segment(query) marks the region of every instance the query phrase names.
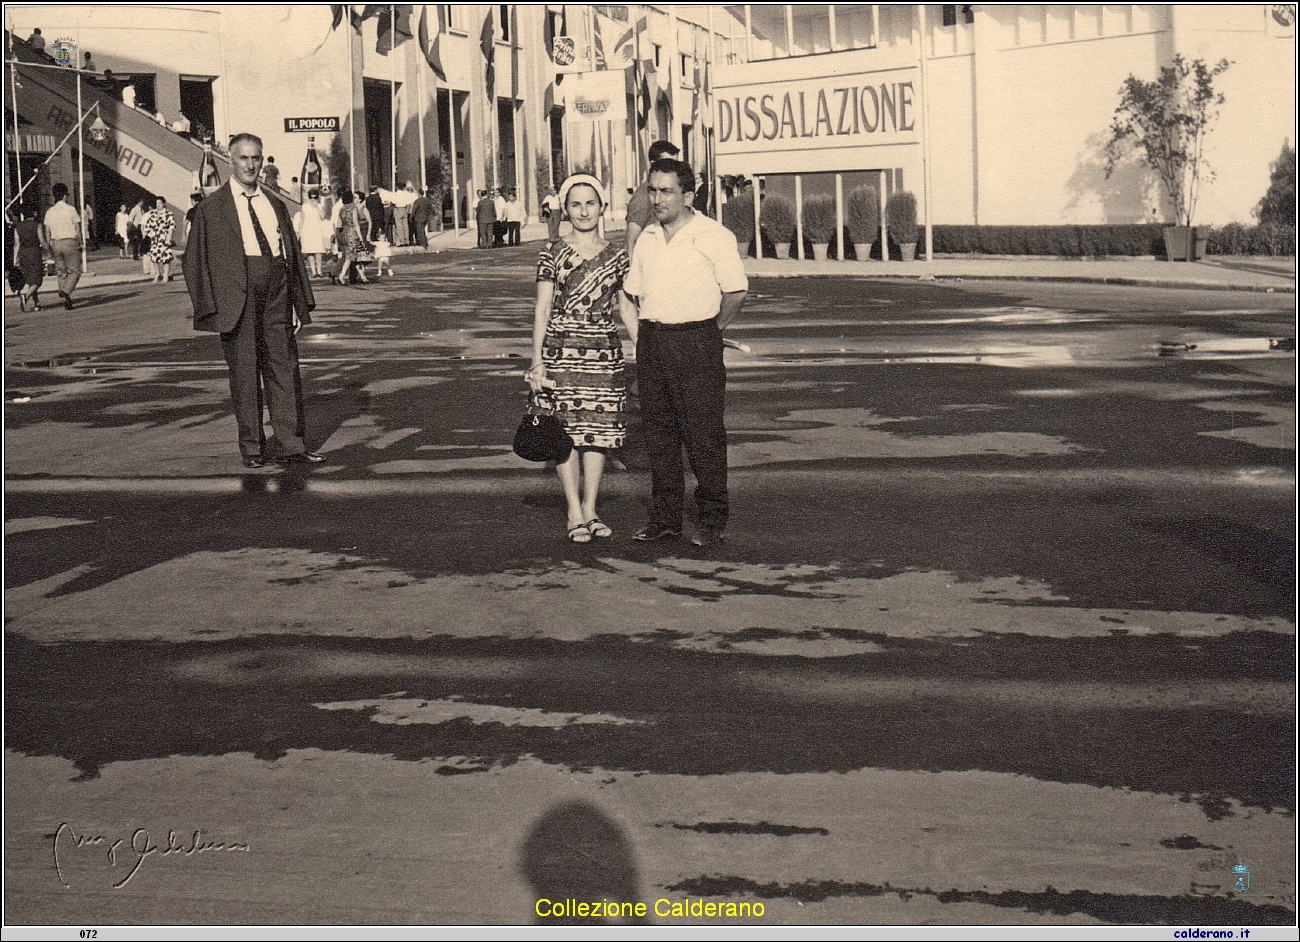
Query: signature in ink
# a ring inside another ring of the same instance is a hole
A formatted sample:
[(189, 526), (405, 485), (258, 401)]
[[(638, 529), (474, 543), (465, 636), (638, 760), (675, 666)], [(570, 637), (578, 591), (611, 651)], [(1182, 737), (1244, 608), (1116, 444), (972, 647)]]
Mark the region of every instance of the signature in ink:
[(115, 839), (105, 835), (78, 834), (66, 820), (58, 826), (53, 836), (53, 848), (54, 867), (61, 883), (66, 888), (72, 888), (65, 871), (74, 851), (102, 847), (112, 875), (125, 874), (111, 885), (115, 889), (121, 889), (139, 872), (146, 859), (157, 856), (161, 859), (187, 857), (210, 852), (251, 852), (248, 843), (205, 840), (201, 829), (194, 830), (187, 840), (179, 837), (175, 830), (169, 829), (165, 843), (161, 845), (154, 842), (147, 828), (136, 828), (128, 838), (120, 837)]

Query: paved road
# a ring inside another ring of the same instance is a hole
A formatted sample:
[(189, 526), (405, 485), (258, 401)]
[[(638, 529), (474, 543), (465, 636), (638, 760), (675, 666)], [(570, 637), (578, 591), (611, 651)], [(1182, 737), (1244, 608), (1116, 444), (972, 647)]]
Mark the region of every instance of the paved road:
[[(728, 413), (735, 508), (728, 542), (715, 550), (633, 544), (649, 486), (636, 423), (600, 509), (617, 536), (582, 548), (564, 542), (563, 505), (554, 476), (509, 454), (531, 324), (530, 249), (399, 260), (397, 276), (369, 289), (319, 288), (318, 322), (302, 336), (310, 443), (332, 459), (310, 473), (242, 472), (216, 339), (189, 332), (182, 286), (112, 285), (76, 311), (6, 316), (6, 920), (12, 924), (532, 922), (538, 897), (643, 901), (666, 923), (681, 900), (747, 903), (749, 915), (703, 922), (1295, 924), (1294, 755), (1294, 324), (1289, 297), (1078, 285), (761, 279), (732, 335)], [(1250, 890), (1232, 893), (1236, 863), (1250, 867)]]

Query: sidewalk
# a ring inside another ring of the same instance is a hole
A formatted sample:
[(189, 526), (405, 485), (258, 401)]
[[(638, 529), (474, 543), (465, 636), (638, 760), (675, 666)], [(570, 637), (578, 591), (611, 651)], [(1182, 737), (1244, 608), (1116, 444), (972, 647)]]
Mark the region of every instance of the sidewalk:
[[(1212, 257), (1196, 263), (1169, 262), (1147, 258), (1076, 259), (1027, 257), (948, 256), (930, 262), (868, 261), (745, 259), (746, 274), (759, 278), (821, 277), (827, 276), (929, 280), (948, 279), (1042, 281), (1072, 282), (1153, 287), (1285, 293), (1296, 293), (1295, 259), (1240, 257)], [(89, 256), (89, 271), (83, 275), (79, 288), (150, 281), (138, 261), (118, 259), (115, 248), (102, 248)], [(448, 231), (432, 234), (427, 254), (416, 246), (394, 247), (396, 256), (435, 254), (450, 250), (477, 250), (477, 230), (469, 229), (455, 233)], [(547, 226), (535, 223), (524, 226), (522, 233), (524, 243), (542, 242), (547, 236)], [(40, 291), (52, 295), (58, 290), (54, 277), (47, 277)], [(182, 279), (179, 254), (172, 267), (173, 280)], [(606, 235), (621, 237), (621, 230), (610, 230)]]

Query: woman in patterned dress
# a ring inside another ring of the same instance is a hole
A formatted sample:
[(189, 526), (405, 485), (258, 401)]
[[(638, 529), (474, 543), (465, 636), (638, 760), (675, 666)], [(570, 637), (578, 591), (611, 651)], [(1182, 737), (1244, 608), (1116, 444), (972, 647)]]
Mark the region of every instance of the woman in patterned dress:
[(575, 446), (567, 460), (556, 467), (567, 501), (567, 539), (579, 543), (612, 536), (612, 530), (597, 516), (596, 503), (607, 450), (623, 446), (626, 429), (624, 414), (626, 399), (622, 346), (615, 315), (621, 318), (635, 346), (637, 330), (636, 309), (621, 288), (630, 263), (625, 250), (598, 237), (598, 223), (608, 201), (602, 185), (591, 175), (577, 174), (564, 181), (559, 202), (573, 225), (572, 235), (549, 244), (539, 255), (532, 367), (525, 376), (541, 409), (555, 413)]
[(175, 226), (175, 219), (163, 198), (159, 197), (156, 201), (156, 208), (149, 213), (143, 221), (142, 231), (150, 238), (149, 255), (155, 266), (156, 275), (152, 283), (161, 283), (170, 281), (170, 270), (173, 257), (172, 244)]

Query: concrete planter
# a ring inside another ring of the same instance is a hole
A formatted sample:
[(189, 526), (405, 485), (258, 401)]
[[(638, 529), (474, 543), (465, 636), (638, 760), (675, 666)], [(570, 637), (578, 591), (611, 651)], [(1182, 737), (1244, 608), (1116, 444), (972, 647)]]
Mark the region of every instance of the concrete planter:
[(914, 261), (915, 257), (916, 243), (901, 243), (900, 248), (903, 261), (907, 262)]
[(775, 245), (776, 257), (779, 259), (789, 259), (791, 243), (787, 242), (777, 242)]
[(864, 243), (854, 243), (855, 254), (858, 261), (869, 261), (874, 242), (866, 242)]
[(1172, 226), (1163, 228), (1167, 260), (1171, 262), (1178, 261), (1190, 261), (1193, 245), (1191, 228), (1182, 226)]
[(815, 260), (824, 261), (828, 258), (829, 243), (813, 243), (812, 246)]

